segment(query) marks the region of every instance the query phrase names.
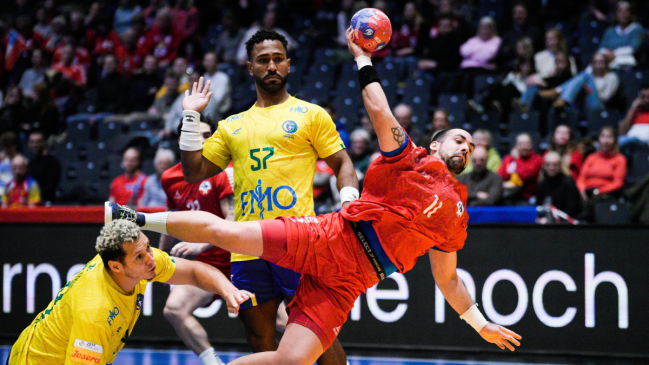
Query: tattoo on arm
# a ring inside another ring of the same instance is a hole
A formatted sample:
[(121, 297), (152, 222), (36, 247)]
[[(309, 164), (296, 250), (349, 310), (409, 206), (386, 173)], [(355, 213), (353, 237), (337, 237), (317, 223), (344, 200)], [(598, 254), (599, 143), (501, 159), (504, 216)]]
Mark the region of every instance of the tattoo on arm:
[(225, 220), (234, 221), (235, 215), (235, 208), (234, 195), (231, 195), (231, 196), (227, 198), (228, 208), (228, 213)]
[(391, 128), (394, 140), (401, 146), (404, 142), (406, 137), (404, 130), (400, 127), (394, 127), (396, 128)]

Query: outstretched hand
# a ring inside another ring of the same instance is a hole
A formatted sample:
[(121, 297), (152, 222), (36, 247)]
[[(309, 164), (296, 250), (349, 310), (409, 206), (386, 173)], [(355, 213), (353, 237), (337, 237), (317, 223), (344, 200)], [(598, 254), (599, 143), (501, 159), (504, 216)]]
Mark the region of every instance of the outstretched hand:
[(496, 324), (492, 323), (488, 323), (480, 330), (479, 334), (488, 342), (496, 344), (499, 348), (503, 349), (507, 348), (511, 351), (515, 350), (512, 344), (520, 347), (520, 343), (516, 340), (522, 339), (522, 337), (514, 332), (506, 328)]
[(239, 309), (240, 304), (244, 303), (248, 299), (254, 298), (255, 295), (247, 291), (243, 290), (235, 290), (226, 295), (224, 298), (227, 304), (228, 311), (233, 314), (238, 315)]
[(172, 256), (180, 257), (184, 258), (190, 255), (197, 255), (201, 253), (207, 249), (214, 246), (209, 244), (184, 242), (180, 242), (171, 249), (170, 254)]
[(200, 77), (199, 81), (194, 83), (192, 87), (192, 91), (186, 90), (185, 93), (182, 104), (183, 110), (192, 110), (197, 112), (201, 112), (207, 105), (211, 96), (212, 96), (213, 92), (209, 91), (211, 84), (211, 80), (209, 80), (204, 84), (204, 78)]
[(371, 57), (371, 52), (366, 51), (364, 50), (354, 42), (354, 35), (351, 27), (347, 29), (347, 33), (346, 35), (348, 48), (353, 57), (356, 58), (360, 56), (364, 56)]

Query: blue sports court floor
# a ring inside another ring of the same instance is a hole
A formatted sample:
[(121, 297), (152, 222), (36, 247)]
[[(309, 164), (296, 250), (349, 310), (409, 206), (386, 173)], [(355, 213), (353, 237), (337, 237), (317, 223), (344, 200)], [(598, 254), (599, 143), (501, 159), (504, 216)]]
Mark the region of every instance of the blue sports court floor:
[[(198, 357), (189, 351), (183, 350), (165, 350), (143, 349), (124, 349), (118, 355), (113, 365), (202, 365)], [(482, 365), (523, 365), (523, 363), (506, 362), (480, 361), (427, 360), (423, 359), (390, 358), (372, 357), (349, 356), (348, 359), (350, 365)], [(238, 352), (220, 352), (219, 354), (226, 363), (246, 354)], [(5, 364), (10, 350), (10, 346), (0, 346), (0, 364)]]

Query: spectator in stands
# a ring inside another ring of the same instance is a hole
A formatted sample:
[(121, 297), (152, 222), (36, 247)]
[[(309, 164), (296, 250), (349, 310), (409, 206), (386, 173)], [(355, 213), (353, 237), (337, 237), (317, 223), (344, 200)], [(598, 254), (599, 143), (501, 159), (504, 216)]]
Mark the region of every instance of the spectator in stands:
[(421, 58), (418, 62), (418, 69), (431, 73), (434, 78), (433, 88), (432, 93), (437, 94), (441, 92), (456, 91), (460, 85), (457, 81), (459, 74), (458, 69), (462, 59), (460, 52), (460, 48), (463, 42), (461, 35), (453, 26), (453, 19), (449, 16), (444, 16), (438, 20), (437, 25), (430, 28), (429, 32), (420, 35), (417, 47), (417, 53)]
[(471, 158), (473, 168), (470, 173), (459, 175), (457, 180), (467, 186), (468, 191), (467, 206), (492, 206), (498, 204), (503, 195), (503, 185), (502, 178), (497, 174), (487, 168), (487, 163), (488, 157), (487, 149), (481, 146), (476, 146)]
[(548, 99), (554, 99), (553, 106), (559, 108), (563, 108), (574, 103), (583, 90), (586, 94), (584, 106), (587, 111), (603, 110), (616, 94), (619, 86), (619, 79), (616, 73), (610, 71), (609, 66), (609, 61), (605, 53), (599, 52), (594, 55), (591, 65), (593, 70), (587, 69), (558, 87), (554, 89), (539, 91), (539, 95)]
[(624, 118), (620, 123), (619, 128), (619, 144), (621, 152), (629, 159), (635, 150), (649, 148), (649, 83), (644, 83), (641, 87), (638, 95), (631, 105)]
[(501, 122), (505, 123), (514, 106), (519, 104), (520, 98), (527, 90), (526, 80), (534, 71), (534, 67), (531, 58), (518, 58), (516, 61), (516, 69), (508, 73), (504, 79), (499, 83), (495, 83), (489, 86), (480, 104), (472, 99), (467, 100), (471, 109), (481, 114), (488, 108), (498, 111), (501, 118)]
[(109, 18), (101, 15), (97, 20), (94, 30), (88, 30), (86, 37), (87, 46), (93, 56), (102, 56), (108, 54), (113, 54), (121, 44), (120, 36), (123, 36), (128, 28), (123, 30), (118, 33), (115, 29), (111, 29), (111, 23)]
[(146, 42), (148, 47), (159, 62), (159, 67), (166, 68), (176, 57), (176, 53), (179, 43), (183, 40), (180, 31), (173, 25), (173, 18), (169, 9), (164, 8), (157, 12), (155, 22), (153, 26), (146, 35), (147, 39)]
[(129, 98), (132, 111), (146, 111), (153, 103), (157, 92), (163, 84), (163, 79), (158, 72), (157, 61), (153, 55), (149, 55), (144, 58), (142, 72), (137, 74), (132, 80), (130, 89)]
[(97, 98), (96, 109), (98, 112), (121, 113), (125, 113), (129, 111), (127, 107), (128, 95), (127, 91), (130, 86), (128, 81), (118, 70), (118, 61), (116, 56), (112, 54), (106, 54), (103, 58), (103, 65), (101, 77), (97, 86)]
[(57, 48), (55, 50), (52, 57), (52, 63), (55, 65), (61, 62), (62, 50), (63, 46), (67, 45), (71, 45), (73, 48), (73, 57), (72, 64), (83, 67), (86, 69), (90, 68), (92, 65), (92, 57), (90, 53), (87, 48), (83, 45), (79, 43), (79, 39), (69, 34), (64, 35), (60, 46)]
[(378, 140), (372, 123), (367, 113), (363, 113), (360, 118), (361, 128), (367, 132), (370, 136), (369, 149), (374, 152), (379, 152), (379, 147)]
[(148, 52), (146, 50), (143, 46), (138, 45), (136, 32), (133, 28), (129, 28), (122, 34), (121, 43), (117, 45), (115, 52), (119, 65), (118, 69), (125, 77), (130, 78), (133, 74), (138, 72), (142, 66), (145, 58)]
[(573, 181), (576, 181), (583, 163), (584, 158), (580, 151), (576, 147), (576, 139), (572, 128), (566, 125), (558, 125), (554, 131), (546, 154), (550, 152), (557, 152), (561, 158), (561, 171), (566, 175), (572, 177)]
[(610, 62), (610, 67), (615, 69), (623, 67), (626, 68), (636, 66), (637, 62), (635, 56), (642, 46), (645, 36), (645, 31), (639, 23), (635, 22), (630, 3), (627, 1), (619, 1), (616, 7), (616, 21), (617, 25), (608, 27), (603, 34), (602, 39), (599, 45), (600, 51), (606, 53)]
[(31, 119), (22, 94), (20, 87), (16, 86), (12, 86), (8, 90), (3, 102), (0, 106), (0, 133), (12, 131), (18, 134), (29, 129), (31, 125)]
[(150, 27), (154, 25), (155, 18), (158, 12), (163, 9), (168, 8), (167, 0), (150, 0), (149, 5), (143, 10), (142, 14), (145, 20), (146, 27)]
[(61, 174), (61, 165), (58, 159), (54, 156), (50, 154), (46, 146), (46, 136), (43, 131), (35, 129), (29, 134), (28, 145), (32, 155), (28, 165), (27, 174), (36, 180), (40, 188), (41, 194), (41, 201), (45, 204), (54, 202), (56, 198), (56, 192)]
[(354, 0), (342, 0), (341, 3), (340, 9), (336, 16), (337, 28), (337, 33), (336, 42), (338, 46), (347, 47), (346, 33), (351, 23), (351, 19), (354, 14), (354, 7), (355, 3)]
[(223, 30), (216, 41), (216, 45), (215, 52), (218, 58), (223, 62), (231, 64), (236, 64), (238, 46), (242, 41), (246, 30), (240, 26), (236, 13), (230, 10), (226, 10), (223, 14), (222, 19)]
[(418, 39), (423, 31), (423, 17), (420, 15), (414, 2), (410, 1), (405, 3), (401, 20), (401, 25), (394, 29), (390, 43), (389, 43), (394, 52), (394, 55), (398, 57), (413, 55), (417, 46)]
[(154, 163), (155, 173), (147, 176), (142, 197), (139, 202), (138, 206), (149, 207), (166, 207), (167, 197), (161, 185), (161, 180), (160, 180), (162, 173), (171, 167), (175, 164), (175, 156), (173, 152), (168, 149), (161, 148), (157, 150), (154, 159)]
[(137, 14), (142, 12), (142, 8), (137, 4), (135, 0), (121, 0), (119, 7), (115, 10), (113, 24), (114, 29), (121, 35), (131, 24), (132, 18)]
[[(350, 138), (348, 133), (345, 128), (345, 124), (341, 123), (336, 112), (336, 110), (333, 104), (329, 102), (322, 102), (318, 104), (330, 115), (336, 126), (336, 129), (339, 134), (342, 141), (345, 146), (350, 146)], [(373, 132), (373, 127), (372, 130)]]
[(492, 73), (496, 70), (495, 58), (501, 43), (501, 38), (497, 36), (495, 21), (490, 16), (485, 16), (479, 21), (477, 35), (471, 38), (460, 47), (460, 53), (463, 58), (460, 67), (463, 71), (463, 78), (462, 83), (464, 92), (466, 93), (468, 98), (473, 98), (473, 87), (475, 76), (479, 74)]
[(178, 48), (177, 53), (177, 57), (184, 58), (187, 62), (188, 68), (193, 69), (201, 67), (204, 54), (202, 46), (202, 43), (199, 39), (191, 37), (193, 38), (186, 38), (180, 42)]
[(75, 55), (74, 46), (70, 44), (65, 44), (61, 49), (61, 58), (60, 63), (54, 65), (52, 70), (55, 75), (54, 79), (55, 93), (56, 97), (76, 95), (86, 87), (87, 79), (85, 70), (82, 66), (73, 63)]
[(238, 46), (237, 55), (237, 62), (240, 66), (244, 66), (248, 61), (248, 57), (245, 43), (260, 29), (272, 30), (284, 36), (288, 43), (288, 52), (294, 51), (298, 48), (298, 44), (296, 40), (291, 37), (285, 30), (276, 27), (276, 15), (275, 11), (267, 11), (264, 15), (262, 24), (255, 23), (247, 30), (243, 37), (241, 42)]
[[(426, 144), (426, 141), (422, 144), (422, 140), (424, 136), (420, 129), (415, 126), (412, 121), (412, 111), (411, 107), (406, 104), (402, 103), (397, 105), (394, 109), (394, 115), (400, 125), (408, 134), (411, 140), (417, 145), (421, 145)], [(429, 145), (430, 141), (427, 141)]]
[[(188, 63), (186, 59), (182, 57), (178, 57), (174, 59), (171, 69), (179, 76), (178, 85), (179, 85), (177, 89), (178, 93), (184, 93), (185, 90), (189, 89), (190, 84), (188, 71), (190, 71)], [(157, 92), (155, 97), (158, 98), (165, 96), (167, 92), (167, 87), (163, 84), (161, 88)], [(169, 71), (169, 69), (166, 70)]]
[(49, 87), (44, 83), (40, 83), (33, 86), (34, 94), (34, 99), (31, 105), (31, 111), (34, 117), (32, 127), (39, 129), (44, 133), (46, 139), (53, 135), (58, 135), (61, 131), (61, 127), (60, 112), (58, 107), (51, 97)]
[(623, 187), (627, 172), (627, 159), (617, 151), (617, 130), (611, 126), (604, 126), (599, 133), (599, 147), (597, 152), (591, 154), (587, 157), (581, 170), (577, 182), (577, 186), (586, 204), (584, 211), (584, 218), (591, 220), (593, 219), (594, 206), (596, 202), (619, 197)]
[(207, 52), (203, 58), (203, 66), (206, 72), (203, 74), (204, 82), (211, 81), (210, 91), (213, 93), (208, 103), (207, 107), (203, 110), (202, 114), (208, 116), (217, 121), (222, 119), (231, 106), (231, 86), (229, 76), (224, 72), (218, 70), (218, 63), (216, 54), (213, 52)]
[(142, 197), (146, 180), (146, 176), (140, 171), (141, 165), (140, 153), (138, 149), (131, 147), (124, 150), (122, 161), (122, 166), (125, 173), (117, 177), (111, 182), (110, 190), (109, 201), (118, 203), (122, 205), (126, 204), (134, 207)]
[(355, 168), (359, 182), (362, 181), (370, 163), (369, 161), (370, 157), (373, 152), (369, 149), (370, 135), (364, 129), (357, 129), (350, 134), (350, 145), (349, 154)]
[(87, 35), (88, 31), (87, 27), (85, 23), (85, 14), (80, 11), (72, 11), (69, 15), (70, 20), (69, 25), (69, 32), (74, 38), (82, 40)]
[(50, 36), (52, 32), (47, 15), (45, 8), (39, 7), (37, 10), (35, 15), (36, 23), (33, 28), (33, 31), (38, 34), (44, 39), (46, 39)]
[[(478, 147), (478, 146), (483, 147), (487, 150), (487, 159), (486, 168), (491, 171), (497, 173), (501, 165), (502, 161), (500, 156), (497, 150), (493, 146), (493, 138), (492, 134), (489, 130), (483, 129), (476, 129), (472, 135), (475, 146)], [(463, 174), (470, 173), (473, 169), (473, 164), (471, 159), (462, 173)]]
[[(546, 153), (543, 159), (543, 170), (541, 179), (536, 189), (536, 205), (543, 205), (548, 203), (572, 217), (576, 217), (582, 211), (582, 199), (573, 179), (562, 171), (562, 157), (558, 152), (551, 151)], [(548, 223), (546, 219), (538, 222), (543, 224)]]
[(527, 202), (530, 198), (534, 196), (539, 175), (542, 168), (543, 160), (533, 149), (533, 144), (531, 136), (526, 133), (521, 133), (516, 136), (516, 145), (512, 150), (510, 155), (505, 156), (498, 172), (503, 180), (504, 191), (503, 196), (509, 203), (518, 204)]
[(149, 109), (148, 113), (152, 115), (166, 119), (167, 116), (174, 102), (180, 93), (178, 92), (179, 80), (179, 74), (170, 69), (166, 72), (163, 86), (167, 89), (167, 92), (161, 97), (155, 99), (152, 106)]
[(545, 32), (545, 49), (535, 54), (534, 58), (536, 73), (527, 80), (528, 86), (533, 85), (542, 85), (544, 79), (557, 75), (556, 68), (555, 57), (560, 54), (567, 57), (569, 64), (569, 69), (573, 75), (577, 74), (577, 65), (575, 59), (567, 54), (567, 46), (566, 41), (562, 32), (556, 28), (551, 28)]
[(35, 179), (27, 175), (27, 160), (23, 155), (18, 154), (12, 159), (11, 166), (11, 170), (14, 178), (8, 183), (2, 193), (2, 208), (13, 207), (33, 207), (39, 205), (41, 201), (39, 186)]
[[(537, 95), (540, 90), (552, 90), (571, 79), (574, 75), (571, 70), (571, 67), (569, 57), (566, 53), (557, 53), (554, 57), (554, 71), (548, 76), (544, 78), (539, 78), (538, 73), (527, 78), (526, 83), (526, 89), (521, 96), (518, 107), (525, 111), (531, 109), (537, 99), (538, 101)], [(549, 102), (548, 105), (541, 105), (539, 108), (543, 110), (549, 109)]]
[(0, 137), (0, 190), (4, 190), (5, 186), (13, 179), (13, 174), (11, 170), (11, 162), (18, 153), (18, 136), (13, 132), (4, 132)]
[(512, 9), (512, 27), (503, 33), (502, 38), (502, 42), (498, 51), (498, 56), (499, 63), (504, 65), (510, 60), (516, 58), (516, 44), (519, 39), (527, 37), (531, 39), (533, 47), (533, 49), (541, 49), (541, 31), (529, 22), (527, 6), (521, 2), (517, 2)]
[(431, 121), (431, 125), (430, 132), (426, 136), (422, 138), (421, 143), (421, 147), (425, 147), (430, 153), (430, 145), (432, 140), (432, 136), (439, 130), (450, 129), (450, 124), (448, 112), (442, 108), (436, 108), (433, 113), (433, 117)]
[(43, 50), (51, 56), (62, 44), (64, 34), (65, 35), (67, 24), (66, 18), (62, 14), (52, 19), (50, 24), (51, 30), (50, 34), (45, 40), (43, 44)]
[(313, 189), (314, 204), (316, 212), (321, 214), (330, 209), (326, 206), (327, 200), (332, 199), (331, 192), (331, 186), (330, 179), (335, 176), (334, 172), (323, 159), (318, 159), (316, 162)]
[(31, 99), (35, 97), (33, 89), (34, 85), (45, 82), (45, 73), (47, 65), (43, 55), (43, 51), (39, 49), (35, 49), (32, 53), (31, 60), (32, 67), (26, 70), (23, 74), (20, 80), (19, 85), (24, 96)]
[(31, 16), (27, 15), (19, 15), (15, 21), (15, 26), (5, 36), (2, 44), (5, 45), (9, 44), (11, 38), (23, 40), (21, 42), (17, 41), (13, 43), (13, 47), (4, 50), (4, 69), (14, 82), (18, 81), (22, 72), (29, 67), (30, 53), (33, 49), (42, 48), (44, 40), (39, 34), (34, 32), (32, 23)]
[(191, 0), (175, 0), (175, 6), (170, 10), (173, 17), (175, 26), (177, 27), (182, 38), (188, 38), (194, 36), (200, 24), (199, 19), (198, 9), (193, 5)]

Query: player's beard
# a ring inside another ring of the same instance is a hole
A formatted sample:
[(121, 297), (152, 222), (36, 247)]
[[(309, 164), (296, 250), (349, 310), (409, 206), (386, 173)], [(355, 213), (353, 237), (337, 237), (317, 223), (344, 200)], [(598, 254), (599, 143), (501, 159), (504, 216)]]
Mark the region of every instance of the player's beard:
[[(466, 167), (463, 157), (467, 157), (464, 155), (447, 155), (440, 150), (440, 156), (447, 166), (449, 171), (456, 176), (463, 172)], [(454, 158), (458, 156), (460, 158)]]
[(285, 86), (288, 80), (288, 73), (284, 78), (278, 73), (275, 73), (264, 76), (267, 78), (270, 76), (275, 76), (281, 79), (281, 83), (265, 83), (263, 79), (257, 76), (254, 76), (255, 84), (260, 88), (267, 94), (274, 94), (282, 90)]

